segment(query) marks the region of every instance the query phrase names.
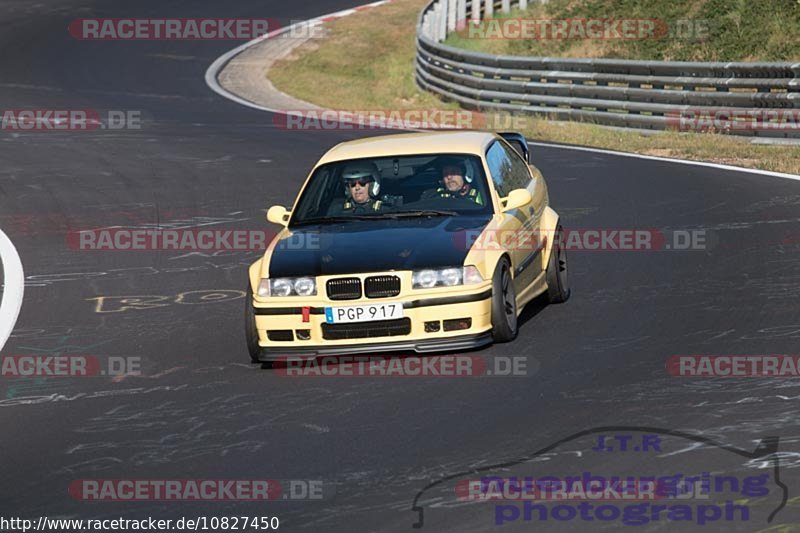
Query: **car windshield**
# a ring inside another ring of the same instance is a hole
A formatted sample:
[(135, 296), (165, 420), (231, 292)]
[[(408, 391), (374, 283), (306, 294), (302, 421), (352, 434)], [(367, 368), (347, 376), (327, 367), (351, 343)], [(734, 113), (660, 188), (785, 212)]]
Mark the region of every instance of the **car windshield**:
[(290, 226), (371, 218), (392, 218), (473, 215), (492, 213), (491, 198), (480, 157), (475, 155), (455, 154), (399, 156), (342, 161), (328, 164), (316, 169), (293, 211)]

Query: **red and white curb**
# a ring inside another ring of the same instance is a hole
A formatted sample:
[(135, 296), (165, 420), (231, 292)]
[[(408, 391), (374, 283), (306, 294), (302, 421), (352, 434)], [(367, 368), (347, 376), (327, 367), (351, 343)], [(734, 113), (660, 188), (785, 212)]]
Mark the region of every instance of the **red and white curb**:
[(4, 232), (0, 229), (0, 260), (2, 264), (4, 276), (4, 286), (0, 303), (0, 351), (3, 349), (15, 326), (23, 300), (24, 290), (24, 272), (20, 258), (13, 244)]

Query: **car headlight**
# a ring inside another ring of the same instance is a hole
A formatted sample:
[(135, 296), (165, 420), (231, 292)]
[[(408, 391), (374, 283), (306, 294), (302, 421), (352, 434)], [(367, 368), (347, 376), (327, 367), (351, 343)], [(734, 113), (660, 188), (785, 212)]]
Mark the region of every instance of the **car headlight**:
[(440, 272), (439, 277), (440, 284), (446, 286), (454, 286), (462, 284), (463, 276), (462, 269), (452, 268), (449, 269), (445, 269)]
[(317, 295), (315, 279), (310, 277), (303, 277), (301, 278), (284, 278), (262, 279), (259, 285), (258, 292), (258, 296), (263, 297), (312, 296)]
[(421, 270), (423, 271), (414, 272), (412, 276), (412, 284), (413, 288), (430, 288), (436, 286), (438, 279), (438, 273), (434, 270)]
[(295, 293), (299, 296), (311, 296), (316, 294), (316, 287), (315, 282), (313, 278), (297, 278), (294, 282), (293, 286)]
[(449, 287), (463, 285), (476, 284), (484, 281), (478, 270), (475, 266), (467, 266), (465, 267), (455, 267), (440, 269), (429, 269), (412, 272), (412, 287), (415, 289), (431, 288), (439, 286), (445, 286)]

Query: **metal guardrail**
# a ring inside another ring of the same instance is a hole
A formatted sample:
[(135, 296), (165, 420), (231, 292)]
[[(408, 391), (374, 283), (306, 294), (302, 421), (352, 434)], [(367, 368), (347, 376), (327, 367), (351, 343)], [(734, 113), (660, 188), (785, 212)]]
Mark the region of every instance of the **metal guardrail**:
[[(547, 115), (561, 119), (592, 122), (607, 125), (651, 129), (681, 129), (682, 119), (700, 119), (731, 115), (739, 117), (728, 133), (776, 137), (800, 137), (800, 119), (794, 125), (787, 122), (800, 116), (800, 63), (690, 62), (502, 56), (469, 51), (442, 44), (449, 33), (471, 20), (476, 21), (491, 17), (495, 11), (510, 12), (512, 0), (432, 0), (420, 14), (417, 31), (416, 81), (420, 87), (471, 109)], [(527, 8), (528, 0), (514, 0), (514, 7)], [(757, 116), (759, 127), (746, 126), (753, 123)]]

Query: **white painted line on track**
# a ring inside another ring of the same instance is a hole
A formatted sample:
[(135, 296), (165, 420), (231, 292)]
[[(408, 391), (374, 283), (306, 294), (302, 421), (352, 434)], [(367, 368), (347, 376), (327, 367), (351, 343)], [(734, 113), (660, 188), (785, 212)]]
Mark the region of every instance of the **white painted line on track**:
[(0, 229), (0, 258), (2, 262), (4, 277), (4, 286), (0, 303), (0, 351), (4, 347), (14, 328), (22, 305), (24, 290), (24, 272), (20, 258), (13, 244), (4, 232)]
[(528, 141), (529, 145), (572, 150), (625, 157), (637, 158), (641, 159), (689, 165), (700, 166), (719, 169), (730, 171), (735, 171), (796, 180), (800, 180), (800, 175), (768, 171), (707, 162), (685, 160), (655, 156), (651, 156), (617, 151), (595, 148), (564, 145), (535, 141)]

